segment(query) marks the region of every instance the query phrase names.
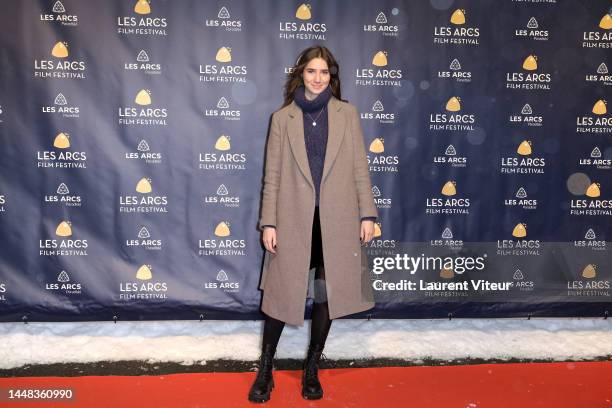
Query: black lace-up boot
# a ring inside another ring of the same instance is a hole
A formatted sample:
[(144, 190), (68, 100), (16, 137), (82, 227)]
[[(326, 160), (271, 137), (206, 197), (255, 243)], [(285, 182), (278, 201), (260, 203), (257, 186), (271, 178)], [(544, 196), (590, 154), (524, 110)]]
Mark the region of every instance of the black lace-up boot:
[(306, 399), (320, 399), (323, 395), (323, 391), (318, 376), (318, 366), (321, 356), (325, 357), (322, 352), (324, 345), (318, 344), (314, 345), (310, 345), (306, 359), (304, 363), (302, 379), (302, 396)]
[(259, 369), (255, 380), (249, 392), (248, 399), (252, 402), (265, 402), (269, 400), (271, 391), (274, 387), (273, 374), (272, 375), (273, 367), (273, 362), (275, 351), (276, 351), (274, 346), (270, 344), (264, 345), (260, 359)]

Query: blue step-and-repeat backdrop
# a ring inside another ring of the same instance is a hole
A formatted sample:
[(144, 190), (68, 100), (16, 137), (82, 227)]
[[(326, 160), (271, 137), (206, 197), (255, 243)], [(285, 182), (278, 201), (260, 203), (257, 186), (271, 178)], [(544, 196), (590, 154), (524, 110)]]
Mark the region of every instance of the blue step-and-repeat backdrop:
[(486, 267), (468, 271), (446, 266), (436, 272), (414, 272), (404, 279), (388, 271), (373, 277), (373, 289), (395, 295), (381, 298), (374, 309), (354, 316), (372, 318), (555, 316), (606, 316), (610, 304), (612, 212), (612, 118), (609, 105), (612, 86), (612, 21), (610, 0), (387, 0), (283, 1), (107, 0), (27, 0), (1, 2), (0, 77), (0, 321), (261, 318), (259, 284), (264, 251), (257, 230), (267, 132), (271, 113), (281, 107), (284, 82), (300, 51), (313, 44), (325, 44), (339, 60), (343, 97), (357, 106), (361, 116), (375, 200), (379, 210), (375, 237), (367, 248), (387, 255), (409, 250), (418, 255), (444, 251), (477, 257)]

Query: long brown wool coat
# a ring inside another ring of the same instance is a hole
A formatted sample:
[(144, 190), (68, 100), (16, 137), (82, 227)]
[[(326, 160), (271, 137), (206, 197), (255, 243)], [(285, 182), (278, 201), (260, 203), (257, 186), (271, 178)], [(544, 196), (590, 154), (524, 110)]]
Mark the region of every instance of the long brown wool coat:
[[(304, 322), (305, 303), (308, 289), (309, 265), (311, 250), (312, 223), (315, 207), (315, 192), (310, 170), (304, 138), (303, 114), (300, 108), (293, 102), (273, 114), (266, 150), (266, 159), (261, 214), (258, 226), (275, 225), (277, 236), (276, 254), (265, 251), (262, 279), (259, 288), (263, 290), (262, 311), (268, 315), (290, 324), (302, 326)], [(320, 188), (319, 211), (329, 313), (332, 319), (370, 309), (374, 306), (370, 283), (363, 280), (362, 267), (367, 267), (367, 261), (361, 252), (360, 227), (362, 217), (378, 216), (373, 197), (364, 141), (357, 109), (352, 104), (341, 101), (332, 96), (328, 103), (328, 139)]]

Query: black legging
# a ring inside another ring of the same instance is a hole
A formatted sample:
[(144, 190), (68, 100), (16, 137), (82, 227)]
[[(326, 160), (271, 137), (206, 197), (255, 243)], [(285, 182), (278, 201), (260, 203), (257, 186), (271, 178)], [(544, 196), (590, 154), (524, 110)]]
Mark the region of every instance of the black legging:
[[(324, 345), (330, 329), (332, 321), (329, 317), (328, 304), (327, 297), (325, 291), (325, 270), (323, 262), (322, 246), (319, 213), (319, 207), (316, 205), (313, 219), (312, 232), (312, 244), (310, 264), (310, 268), (315, 267), (314, 300), (311, 317), (311, 332), (310, 345)], [(263, 346), (270, 344), (276, 348), (285, 324), (285, 322), (266, 315), (264, 327), (263, 340)]]

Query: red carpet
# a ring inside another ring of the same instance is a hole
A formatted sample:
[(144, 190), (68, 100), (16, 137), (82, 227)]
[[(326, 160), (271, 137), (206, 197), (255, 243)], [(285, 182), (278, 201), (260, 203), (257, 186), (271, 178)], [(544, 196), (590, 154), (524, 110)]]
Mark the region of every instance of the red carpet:
[(8, 387), (32, 388), (73, 387), (75, 394), (74, 401), (60, 404), (56, 401), (9, 402), (1, 400), (0, 407), (103, 407), (107, 408), (131, 407), (233, 407), (252, 406), (285, 407), (289, 406), (338, 407), (439, 407), (448, 408), (559, 407), (612, 408), (612, 362), (529, 363), (428, 367), (398, 367), (321, 370), (320, 376), (325, 392), (324, 400), (306, 402), (300, 395), (300, 371), (275, 371), (275, 386), (271, 400), (264, 404), (250, 404), (245, 397), (256, 373), (224, 373), (178, 374), (159, 376), (116, 376), (0, 378), (0, 388), (4, 399)]

